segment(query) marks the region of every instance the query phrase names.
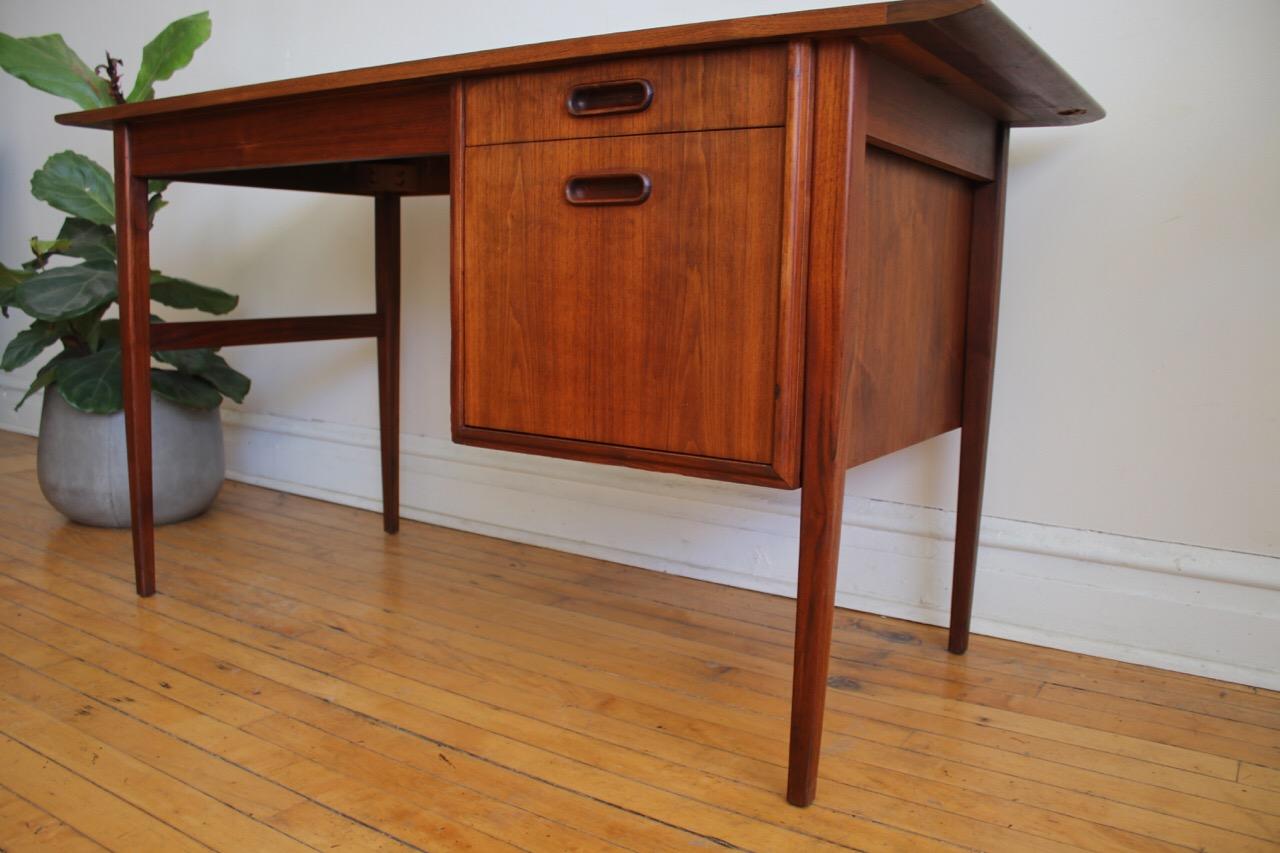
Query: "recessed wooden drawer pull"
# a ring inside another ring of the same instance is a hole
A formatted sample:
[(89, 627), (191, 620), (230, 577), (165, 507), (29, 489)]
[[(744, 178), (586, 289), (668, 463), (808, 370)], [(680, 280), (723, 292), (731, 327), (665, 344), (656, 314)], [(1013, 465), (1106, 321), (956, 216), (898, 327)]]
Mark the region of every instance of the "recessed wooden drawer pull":
[(572, 176), (565, 182), (565, 198), (569, 203), (577, 205), (636, 205), (645, 202), (651, 194), (651, 179), (646, 173), (638, 172), (615, 172), (584, 174)]
[(650, 107), (654, 92), (652, 84), (643, 78), (576, 85), (570, 89), (566, 99), (566, 108), (571, 115), (581, 117), (643, 111)]

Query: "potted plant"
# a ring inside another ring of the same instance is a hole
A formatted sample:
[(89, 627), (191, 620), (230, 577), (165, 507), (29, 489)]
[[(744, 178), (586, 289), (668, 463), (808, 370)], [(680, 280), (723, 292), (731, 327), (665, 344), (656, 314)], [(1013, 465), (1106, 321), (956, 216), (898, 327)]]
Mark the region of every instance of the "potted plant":
[[(108, 171), (81, 153), (65, 151), (52, 155), (31, 179), (31, 194), (68, 216), (53, 240), (30, 239), (32, 257), (16, 269), (0, 264), (0, 313), (18, 309), (32, 318), (31, 325), (9, 341), (0, 358), (0, 367), (7, 372), (23, 367), (56, 345), (61, 347), (39, 370), (18, 407), (37, 391), (44, 390), (38, 445), (38, 477), (48, 501), (74, 521), (105, 526), (128, 526), (129, 508), (122, 405), (122, 379), (118, 320), (108, 317), (117, 295), (114, 182)], [(156, 523), (174, 522), (203, 512), (215, 497), (225, 475), (219, 407), (224, 397), (241, 402), (251, 383), (212, 349), (156, 352), (152, 370), (153, 494)], [(18, 39), (0, 32), (0, 68), (40, 90), (72, 100), (83, 109), (152, 99), (155, 85), (186, 65), (212, 32), (209, 15), (203, 12), (173, 22), (145, 46), (133, 86), (127, 98), (121, 90), (120, 61), (107, 53), (106, 62), (92, 70), (57, 34)], [(236, 307), (238, 296), (152, 271), (151, 299), (168, 307), (224, 314)], [(151, 181), (148, 210), (152, 219), (165, 204), (166, 181)]]

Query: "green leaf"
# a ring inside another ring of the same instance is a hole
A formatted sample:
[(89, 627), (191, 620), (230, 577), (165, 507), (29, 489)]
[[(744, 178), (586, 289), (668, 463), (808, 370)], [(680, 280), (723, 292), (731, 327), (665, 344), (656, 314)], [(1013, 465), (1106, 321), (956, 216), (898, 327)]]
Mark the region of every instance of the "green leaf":
[(0, 315), (8, 317), (8, 308), (15, 304), (16, 292), (19, 285), (34, 274), (32, 272), (22, 269), (13, 270), (0, 263)]
[[(97, 327), (97, 334), (100, 342), (115, 342), (117, 345), (120, 339), (119, 327), (120, 321), (115, 318), (100, 321)], [(96, 351), (101, 346), (93, 346), (90, 348)]]
[(214, 359), (218, 358), (212, 349), (189, 349), (185, 350), (154, 351), (155, 358), (177, 368), (184, 373), (199, 374), (215, 365)]
[(188, 65), (197, 49), (211, 36), (211, 23), (207, 10), (172, 22), (144, 47), (141, 64), (132, 90), (127, 98), (129, 102), (145, 101), (154, 97), (153, 83), (169, 79), (174, 72)]
[(69, 358), (60, 362), (57, 367), (56, 385), (61, 396), (74, 408), (88, 413), (105, 414), (121, 410), (123, 403), (121, 364), (121, 351), (117, 348), (109, 348), (86, 356)]
[(239, 404), (249, 392), (251, 383), (248, 377), (231, 368), (227, 362), (212, 349), (192, 349), (190, 350), (158, 351), (153, 354), (157, 359), (173, 366), (183, 373), (198, 376), (212, 384), (219, 391)]
[(29, 328), (18, 333), (7, 345), (0, 361), (0, 370), (11, 371), (30, 362), (48, 347), (59, 340), (59, 332), (52, 324), (37, 320)]
[[(104, 345), (119, 346), (120, 336), (120, 323), (119, 319), (113, 318), (111, 319), (101, 320), (98, 325), (98, 334)], [(164, 322), (162, 318), (152, 314), (150, 318), (151, 323), (155, 323)]]
[(101, 225), (112, 225), (115, 220), (115, 203), (113, 178), (105, 169), (89, 158), (72, 151), (63, 151), (50, 157), (42, 167), (33, 174), (31, 181), (32, 194), (59, 210)]
[(151, 373), (151, 381), (152, 389), (157, 395), (183, 406), (204, 410), (215, 408), (221, 403), (222, 396), (208, 381), (176, 371), (152, 368)]
[(67, 359), (69, 355), (65, 350), (55, 356), (39, 369), (35, 378), (24, 395), (15, 406), (15, 412), (35, 393), (53, 383), (56, 378), (56, 369), (59, 363)]
[(156, 271), (151, 272), (151, 299), (169, 307), (183, 309), (194, 309), (214, 314), (224, 314), (234, 309), (238, 303), (238, 296), (213, 288), (165, 275)]
[(94, 321), (84, 336), (86, 344), (90, 352), (97, 352), (101, 348), (102, 338), (102, 321)]
[(148, 221), (149, 225), (154, 223), (154, 219), (159, 210), (168, 205), (169, 203), (161, 194), (157, 193), (149, 198), (147, 207), (148, 211)]
[(40, 240), (34, 237), (28, 243), (33, 254), (38, 256), (59, 253), (70, 246), (69, 241), (57, 240)]
[(8, 290), (15, 287), (31, 277), (34, 273), (30, 271), (21, 269), (11, 269), (0, 263), (0, 291)]
[(111, 304), (106, 303), (86, 313), (57, 324), (60, 329), (60, 336), (65, 338), (69, 335), (73, 335), (87, 344), (90, 352), (96, 352), (99, 348), (98, 344), (100, 340), (100, 321), (102, 316)]
[(112, 228), (108, 225), (98, 224), (79, 217), (67, 217), (57, 237), (57, 242), (66, 242), (66, 248), (60, 249), (60, 254), (90, 260), (115, 261), (117, 249), (116, 237)]
[(251, 381), (248, 377), (232, 368), (219, 356), (215, 355), (215, 366), (200, 372), (200, 376), (214, 385), (222, 394), (238, 403), (242, 403), (250, 390)]
[(50, 269), (28, 279), (16, 289), (15, 304), (34, 318), (49, 321), (69, 319), (84, 314), (116, 298), (117, 294), (116, 272), (114, 263), (102, 261), (87, 261), (77, 265)]
[(172, 182), (168, 180), (156, 179), (150, 179), (148, 182), (148, 192), (152, 194), (158, 194), (163, 192), (170, 186)]
[(97, 76), (58, 34), (21, 38), (15, 38), (0, 32), (0, 68), (37, 89), (71, 100), (84, 109), (112, 106), (113, 102), (107, 82)]

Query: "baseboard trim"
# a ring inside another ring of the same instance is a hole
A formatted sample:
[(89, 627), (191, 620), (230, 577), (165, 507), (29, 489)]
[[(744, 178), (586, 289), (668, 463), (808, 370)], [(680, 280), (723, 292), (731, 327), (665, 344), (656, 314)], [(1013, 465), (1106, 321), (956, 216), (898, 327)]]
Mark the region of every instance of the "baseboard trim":
[[(1272, 557), (984, 516), (974, 623), (976, 633), (1280, 690), (1280, 672), (1272, 650), (1280, 647), (1280, 560)], [(458, 446), (446, 440), (406, 435), (402, 437), (402, 514), (407, 518), (710, 581), (782, 595), (794, 596), (799, 494)], [(848, 495), (836, 601), (842, 606), (933, 624), (947, 624), (954, 513)], [(225, 412), (229, 477), (241, 481), (366, 509), (380, 508), (377, 430), (229, 411)], [(34, 434), (40, 409), (34, 399), (13, 417), (10, 387), (0, 386), (0, 428)]]

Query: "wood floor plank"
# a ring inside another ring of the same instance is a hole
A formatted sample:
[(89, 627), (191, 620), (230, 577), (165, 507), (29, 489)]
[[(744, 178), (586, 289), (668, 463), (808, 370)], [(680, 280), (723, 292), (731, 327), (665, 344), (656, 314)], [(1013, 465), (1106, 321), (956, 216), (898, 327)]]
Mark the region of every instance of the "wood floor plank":
[[(1093, 733), (1087, 730), (1074, 731), (1074, 742), (1077, 746), (1097, 748), (1102, 743), (1115, 751), (1147, 760), (1163, 760), (1171, 766), (1182, 767), (1233, 780), (1236, 772), (1235, 760), (1229, 757), (1216, 758), (1210, 754), (1186, 751), (1174, 745), (1164, 750), (1156, 743), (1139, 738), (1113, 737), (1107, 732)], [(1046, 720), (1044, 726), (1057, 737), (1072, 740), (1072, 730), (1056, 725), (1056, 720)], [(1014, 728), (1020, 734), (1035, 734), (1036, 720)], [(778, 661), (773, 666), (773, 672), (786, 672), (788, 664)], [(895, 694), (882, 692), (876, 696), (881, 701), (890, 701)], [(989, 722), (993, 715), (974, 714), (981, 723)], [(1007, 715), (998, 715), (1001, 720), (1009, 722), (1018, 718)], [(471, 602), (468, 606), (489, 606), (484, 602)], [(475, 591), (468, 590), (463, 592), (475, 598)], [(526, 624), (531, 624), (527, 615), (521, 620)], [(547, 630), (554, 632), (561, 628), (553, 627)], [(706, 653), (699, 647), (694, 653)], [(754, 666), (753, 662), (745, 665), (744, 669)], [(654, 635), (658, 641), (662, 641), (661, 635)], [(927, 696), (928, 700), (936, 700), (935, 696)], [(1167, 732), (1157, 737), (1168, 737)], [(554, 619), (560, 614), (553, 614)]]
[[(496, 743), (504, 761), (530, 775), (551, 776), (554, 783), (577, 791), (588, 785), (596, 796), (643, 814), (661, 815), (663, 820), (709, 839), (720, 839), (752, 849), (826, 849), (835, 845), (811, 834), (827, 823), (835, 823), (830, 832), (850, 838), (846, 824), (857, 819), (823, 811), (804, 813), (781, 807), (774, 792), (644, 758), (640, 753), (629, 755), (573, 731), (539, 729), (538, 725), (458, 697), (440, 696), (450, 716), (343, 679), (350, 675), (330, 658), (325, 663), (344, 677), (338, 678), (297, 662), (202, 631), (193, 641), (215, 650), (227, 663), (251, 670), (277, 681), (433, 739), (464, 746), (467, 751), (482, 754)], [(210, 617), (168, 597), (157, 597), (133, 612), (144, 631), (153, 620), (163, 620), (159, 609), (181, 614), (186, 622), (208, 631), (215, 626), (242, 639), (256, 630), (237, 622)], [(627, 759), (650, 767), (673, 792), (598, 767)], [(514, 731), (528, 737), (531, 731), (546, 733), (550, 748), (533, 745), (466, 721), (473, 717), (502, 719), (501, 732)], [(864, 822), (858, 828), (858, 847), (867, 847), (879, 834), (892, 836), (891, 842), (873, 849), (902, 849), (902, 834), (878, 830), (874, 823)], [(165, 622), (162, 631), (178, 638), (191, 631), (180, 618)], [(78, 606), (63, 615), (83, 625), (93, 619)], [(50, 581), (49, 586), (69, 596), (76, 596), (75, 583)], [(106, 604), (96, 590), (82, 593), (82, 600)], [(912, 847), (933, 849), (927, 838), (913, 836)], [(582, 748), (577, 757), (561, 741), (577, 742)], [(276, 636), (270, 642), (279, 652), (289, 642)], [(1023, 849), (1057, 849), (1048, 842), (1028, 845)], [(604, 747), (610, 758), (604, 762), (595, 754)], [(10, 598), (23, 598), (20, 589), (6, 592)], [(765, 815), (786, 826), (774, 826), (764, 820)], [(305, 658), (321, 664), (317, 655), (301, 654)], [(61, 607), (56, 602), (48, 605), (55, 611)], [(404, 692), (384, 683), (382, 688)], [(418, 685), (404, 684), (411, 691)]]
[(162, 595), (143, 601), (133, 595), (128, 534), (69, 525), (42, 503), (34, 476), (32, 440), (0, 434), (0, 850), (42, 835), (76, 849), (276, 848), (276, 842), (320, 849), (670, 850), (717, 846), (755, 850), (1272, 850), (1280, 841), (1280, 693), (978, 636), (965, 659), (945, 654), (942, 629), (846, 611), (837, 612), (820, 801), (803, 812), (783, 803), (793, 605), (792, 601), (417, 523), (388, 538), (370, 513), (229, 482), (212, 513), (157, 532)]
[(1276, 791), (1280, 791), (1280, 770), (1246, 763), (1242, 763), (1238, 780), (1242, 784), (1251, 785)]
[[(1216, 771), (1197, 768), (1203, 772), (1215, 772), (1222, 778), (1233, 778), (1235, 771), (1233, 760), (1244, 758), (1272, 760), (1280, 762), (1280, 750), (1243, 741), (1238, 738), (1219, 737), (1211, 732), (1186, 732), (1176, 729), (1169, 729), (1141, 720), (1131, 720), (1119, 715), (1106, 715), (1093, 713), (1087, 718), (1095, 725), (1120, 734), (1128, 734), (1224, 756), (1228, 761), (1219, 762)], [(974, 690), (966, 699), (976, 699), (984, 704), (1005, 708), (1018, 707), (1049, 719), (1061, 722), (1077, 722), (1085, 718), (1074, 705), (1041, 701), (1034, 697), (1005, 696)], [(259, 540), (270, 532), (261, 526), (256, 526), (250, 535)], [(350, 565), (351, 559), (344, 550), (333, 556)], [(310, 539), (303, 541), (297, 546), (305, 549)], [(1241, 724), (1241, 729), (1246, 735), (1251, 728)], [(974, 695), (980, 692), (983, 698), (979, 699)]]
[[(1082, 827), (1082, 830), (1093, 836), (1095, 844), (1105, 835), (1105, 831), (1098, 827)], [(1127, 838), (1116, 849), (1141, 849), (1140, 839)], [(1065, 823), (1071, 823), (1073, 819), (1060, 817), (1056, 819)], [(887, 786), (885, 780), (881, 778), (880, 782), (881, 786)], [(964, 800), (963, 796), (958, 799)]]
[[(412, 849), (280, 786), (127, 715), (121, 708), (135, 711), (140, 698), (123, 681), (104, 691), (99, 702), (93, 696), (66, 687), (68, 674), (92, 672), (87, 666), (69, 659), (50, 667), (64, 678), (63, 682), (7, 667), (0, 661), (7, 690), (47, 711), (54, 710), (58, 719), (77, 727), (175, 777), (180, 775), (201, 791), (311, 847), (328, 848), (332, 839), (344, 839), (361, 849), (402, 850)], [(182, 731), (194, 741), (206, 740), (181, 721), (193, 719), (190, 715), (168, 714), (169, 731)], [(41, 634), (48, 634), (50, 626), (44, 623)], [(7, 655), (12, 649), (12, 643), (2, 649)], [(290, 755), (281, 765), (297, 760)], [(225, 747), (225, 740), (214, 741)], [(33, 645), (40, 641), (27, 639)]]
[(34, 472), (36, 467), (34, 459), (24, 456), (0, 456), (0, 475), (5, 475), (17, 473), (21, 473)]
[[(1023, 734), (1035, 734), (1034, 728), (1040, 726), (1054, 733), (1057, 738), (1072, 740), (1079, 746), (1106, 744), (1115, 751), (1149, 760), (1163, 760), (1169, 764), (1228, 779), (1234, 779), (1236, 754), (1243, 753), (1258, 760), (1262, 755), (1253, 749), (1234, 742), (1218, 742), (1205, 735), (1204, 744), (1233, 754), (1220, 756), (1210, 751), (1199, 751), (1200, 740), (1158, 730), (1154, 740), (1143, 738), (1153, 729), (1143, 726), (1138, 737), (1125, 737), (1126, 732), (1095, 731), (1089, 726), (1073, 730), (1056, 724), (1079, 722), (1070, 718), (1075, 708), (1049, 708), (1065, 719), (1027, 719), (1013, 729)], [(522, 601), (519, 620), (523, 627), (553, 635), (574, 629), (591, 631), (592, 621), (575, 619), (563, 614), (560, 607), (550, 610), (540, 605), (535, 597)], [(431, 587), (433, 596), (450, 593), (458, 596), (462, 607), (483, 609), (495, 618), (512, 619), (510, 612), (492, 613), (491, 608), (510, 609), (499, 598), (484, 600), (476, 587), (484, 587), (488, 581), (481, 579), (464, 589), (451, 583), (438, 581)], [(658, 643), (704, 658), (715, 653), (701, 644), (678, 641), (656, 632), (620, 630), (611, 622), (609, 634), (652, 645)], [(776, 661), (766, 667), (760, 658), (748, 658), (738, 658), (737, 670), (746, 673), (762, 668), (783, 677), (790, 671), (787, 662)], [(893, 699), (902, 695), (895, 691), (876, 690), (875, 696), (880, 701), (894, 704)], [(988, 724), (993, 718), (1012, 723), (1016, 717), (1000, 714), (973, 715)], [(323, 564), (307, 564), (307, 571), (324, 570)], [(1159, 744), (1162, 739), (1178, 741), (1164, 749)], [(928, 693), (922, 697), (935, 703), (940, 697)], [(870, 696), (875, 685), (868, 681), (869, 687), (862, 696)], [(273, 558), (274, 568), (280, 568), (281, 558)], [(718, 658), (728, 665), (728, 656), (719, 653)], [(1126, 722), (1110, 720), (1114, 725), (1125, 726)]]
[[(627, 688), (628, 682), (597, 677), (593, 670), (581, 667), (568, 674), (555, 660), (528, 655), (512, 648), (491, 644), (490, 656), (469, 666), (453, 652), (438, 657), (434, 652), (460, 642), (458, 635), (427, 635), (426, 641), (406, 643), (410, 630), (378, 631), (364, 648), (353, 650), (362, 625), (333, 612), (317, 611), (311, 616), (326, 626), (318, 629), (319, 638), (304, 634), (301, 639), (385, 665), (393, 658), (386, 650), (408, 648), (414, 653), (453, 666), (491, 674), (507, 685), (518, 683), (535, 692), (555, 692), (555, 685), (538, 683), (533, 676), (539, 672), (555, 673), (578, 683), (616, 691)], [(843, 744), (838, 740), (828, 744), (832, 750), (853, 750), (862, 758), (879, 762), (882, 768), (912, 772), (926, 779), (953, 781), (967, 776), (975, 789), (996, 791), (1014, 788), (1018, 799), (1025, 803), (1036, 801), (1066, 817), (1055, 818), (1068, 823), (1085, 815), (1116, 827), (1136, 817), (1093, 797), (1080, 798), (1071, 791), (1005, 775), (984, 774), (982, 770), (950, 765), (931, 757), (908, 752), (884, 750), (867, 743)], [(1280, 819), (1268, 821), (1268, 816), (1235, 812), (1206, 801), (1152, 789), (1161, 805), (1165, 823), (1182, 824), (1181, 814), (1189, 809), (1208, 818), (1203, 822), (1254, 835), (1280, 833)], [(681, 729), (675, 711), (697, 717), (698, 704), (669, 691), (653, 697), (653, 686), (643, 685), (630, 697), (651, 702), (648, 717), (626, 717), (635, 724), (656, 726), (674, 734)], [(783, 730), (776, 719), (756, 721), (722, 706), (716, 710), (722, 725), (695, 719), (685, 736), (694, 740), (726, 725), (755, 732), (768, 738)], [(578, 696), (573, 701), (590, 705), (607, 704), (613, 717), (630, 710), (607, 695)], [(1203, 846), (1214, 837), (1212, 831), (1186, 824), (1182, 836), (1186, 843)], [(756, 757), (778, 757), (783, 752), (781, 743), (752, 752)], [(742, 750), (738, 733), (731, 730), (721, 741), (725, 748)], [(922, 796), (935, 801), (940, 797), (926, 783), (915, 783)], [(288, 609), (297, 617), (299, 607), (286, 601), (272, 601), (277, 609)], [(533, 660), (524, 671), (512, 669), (504, 661)], [(196, 594), (200, 601), (210, 602), (216, 595), (202, 586)], [(1218, 838), (1239, 845), (1245, 841), (1228, 837)], [(1007, 808), (1001, 812), (1006, 822), (1013, 820)], [(437, 685), (442, 680), (433, 674), (426, 677)], [(1110, 781), (1105, 777), (1091, 780), (1094, 785)], [(876, 787), (885, 790), (893, 789), (881, 780)], [(371, 616), (374, 620), (385, 619), (379, 610)], [(1125, 846), (1134, 847), (1134, 839), (1123, 839)], [(1163, 819), (1150, 815), (1146, 823)], [(1178, 837), (1177, 831), (1166, 830), (1171, 837)]]
[(1158, 705), (1127, 697), (1102, 694), (1065, 685), (1046, 683), (1039, 692), (1038, 698), (1091, 711), (1099, 710), (1135, 718), (1159, 725), (1269, 748), (1273, 750), (1280, 748), (1280, 728)]
[[(1025, 740), (1020, 740), (1019, 745), (1019, 749), (1024, 748)], [(1225, 769), (1224, 773), (1225, 772), (1229, 772), (1230, 770), (1230, 766), (1228, 762), (1228, 765), (1224, 765)], [(1072, 756), (1074, 761), (1075, 759), (1075, 753), (1071, 753), (1071, 758)], [(667, 677), (669, 680), (669, 675)], [(1132, 770), (1132, 768), (1129, 769)]]
[(28, 801), (51, 814), (102, 846), (114, 850), (160, 850), (184, 853), (209, 849), (150, 814), (92, 783), (49, 758), (0, 733), (0, 782)]
[[(268, 712), (285, 710), (297, 719), (360, 744), (385, 743), (381, 754), (407, 763), (411, 757), (423, 756), (415, 766), (448, 775), (462, 771), (469, 787), (532, 811), (553, 806), (573, 825), (581, 822), (604, 838), (618, 836), (647, 840), (657, 849), (675, 847), (689, 843), (694, 837), (619, 810), (611, 810), (596, 801), (569, 796), (562, 790), (539, 785), (521, 774), (506, 772), (475, 757), (437, 744), (416, 740), (400, 730), (381, 727), (375, 721), (352, 713), (344, 718), (339, 707), (230, 666), (201, 653), (175, 648), (169, 652), (151, 650), (192, 675), (209, 675), (261, 703)], [(41, 640), (75, 648), (110, 673), (114, 659), (127, 655), (126, 649), (27, 610), (2, 611), (3, 616)], [(81, 678), (75, 686), (112, 698), (129, 697), (131, 710), (150, 719), (165, 719), (158, 709), (139, 705), (129, 689), (115, 690), (106, 682)], [(254, 765), (269, 773), (272, 761), (264, 761), (264, 750), (236, 743), (215, 730), (207, 737), (224, 752), (254, 751)], [(194, 704), (190, 695), (167, 693), (163, 699), (183, 702), (194, 709), (219, 718), (219, 708)], [(102, 621), (96, 620), (81, 626), (102, 629)], [(291, 763), (295, 758), (289, 754), (280, 764)], [(193, 739), (192, 732), (180, 732)]]
[[(506, 568), (567, 573), (588, 585), (594, 577), (602, 588), (626, 590), (635, 601), (665, 602), (684, 612), (703, 606), (693, 612), (712, 617), (731, 614), (730, 620), (744, 625), (752, 617), (777, 628), (789, 646), (792, 604), (786, 599), (646, 571), (615, 563), (572, 556), (542, 548), (426, 525), (412, 525), (407, 535), (380, 544), (391, 553), (409, 553), (397, 549), (438, 550), (463, 554), (482, 563), (494, 558)], [(1280, 693), (1109, 660), (1042, 649), (982, 636), (979, 648), (950, 670), (962, 679), (972, 674), (982, 678), (1008, 670), (1033, 672), (1036, 683), (1059, 673), (1137, 687), (1163, 685), (1182, 694), (1192, 694), (1226, 703), (1238, 702), (1280, 713)], [(834, 632), (837, 649), (843, 638), (883, 652), (888, 650), (885, 641), (918, 654), (921, 661), (957, 662), (943, 651), (945, 628), (915, 624), (849, 611), (838, 611)], [(357, 541), (380, 536), (365, 511), (232, 483), (238, 501), (229, 508), (236, 513), (242, 504), (251, 511), (267, 510), (268, 516), (321, 522)]]
[(55, 850), (73, 853), (89, 853), (106, 849), (47, 812), (36, 807), (7, 788), (0, 786), (0, 849), (10, 853), (24, 853), (37, 850)]
[(1186, 711), (1204, 716), (1238, 721), (1280, 730), (1280, 704), (1266, 692), (1252, 693), (1221, 689), (1211, 691), (1212, 696), (1180, 689), (1176, 690), (1123, 680), (1105, 679), (1068, 671), (1055, 671), (1045, 682), (1097, 695), (1125, 698), (1148, 704)]
[[(520, 683), (531, 690), (554, 692), (557, 686), (537, 681), (536, 672), (554, 672), (572, 682), (597, 688), (593, 691), (575, 690), (574, 703), (589, 707), (606, 706), (612, 716), (706, 742), (767, 760), (781, 755), (782, 743), (766, 743), (781, 730), (774, 719), (756, 721), (722, 706), (718, 723), (699, 718), (697, 703), (681, 695), (644, 685), (629, 691), (626, 682), (615, 679), (602, 680), (584, 667), (568, 673), (554, 661), (495, 647), (491, 657), (475, 664), (473, 668), (490, 672), (508, 684)], [(1116, 827), (1137, 817), (1094, 797), (1081, 798), (1071, 790), (939, 761), (935, 757), (884, 748), (861, 740), (845, 743), (837, 739), (828, 744), (832, 751), (846, 750), (882, 768), (916, 774), (921, 779), (954, 782), (967, 777), (973, 789), (991, 791), (1011, 790), (1020, 803), (1038, 803), (1066, 815), (1066, 821), (1085, 816)], [(387, 649), (410, 649), (415, 655), (433, 658), (437, 643), (407, 641), (404, 633), (392, 640), (355, 647), (359, 642), (349, 621), (339, 630), (319, 628), (318, 636), (304, 635), (301, 639), (368, 660), (388, 669), (395, 659)], [(1280, 833), (1280, 819), (1268, 820), (1268, 815), (1238, 814), (1206, 801), (1172, 795), (1163, 813), (1177, 824), (1186, 810), (1200, 811), (1211, 825), (1226, 812), (1228, 828), (1266, 837)], [(1188, 825), (1187, 844), (1205, 844), (1200, 828)], [(940, 797), (927, 782), (913, 781), (922, 795), (936, 801)], [(523, 671), (504, 664), (520, 656), (533, 662)], [(646, 704), (633, 709), (617, 700), (623, 695)], [(436, 671), (426, 676), (433, 684), (442, 682)], [(1007, 807), (1001, 811), (1006, 822), (1014, 821)], [(881, 780), (876, 787), (881, 790), (893, 790)], [(846, 781), (856, 777), (831, 774)], [(446, 659), (449, 665), (458, 665), (457, 659)], [(1219, 838), (1240, 844), (1242, 839)], [(754, 733), (752, 741), (742, 731)], [(1090, 779), (1095, 784), (1108, 780)]]
[(190, 786), (54, 718), (33, 706), (12, 697), (10, 683), (0, 683), (0, 729), (5, 735), (153, 815), (193, 839), (213, 849), (224, 847), (241, 850), (266, 849), (285, 851), (303, 851), (309, 848), (258, 822)]
[[(251, 736), (226, 724), (217, 724), (154, 688), (146, 689), (76, 660), (49, 666), (43, 672), (65, 686), (60, 690), (38, 682), (40, 678), (6, 670), (0, 659), (0, 675), (7, 679), (9, 691), (27, 689), (29, 700), (39, 699), (42, 706), (56, 705), (49, 692), (58, 693), (64, 707), (68, 705), (81, 726), (92, 711), (125, 711), (158, 727), (150, 732), (153, 742), (147, 742), (145, 728), (129, 720), (112, 719), (104, 732), (99, 725), (95, 733), (158, 767), (186, 766), (201, 789), (248, 814), (262, 817), (265, 823), (273, 824), (273, 816), (303, 804), (303, 793), (315, 790), (316, 766), (299, 759), (312, 757)], [(536, 814), (515, 811), (481, 797), (470, 797), (470, 802), (459, 802), (455, 786), (428, 780), (426, 797), (412, 791), (407, 798), (403, 786), (392, 789), (369, 778), (369, 789), (384, 789), (396, 795), (395, 804), (414, 804), (423, 816), (450, 804), (456, 814), (474, 813), (487, 802), (491, 827), (497, 811), (509, 825), (520, 825), (522, 833), (540, 832), (556, 850), (590, 849), (575, 841), (573, 833), (560, 831)], [(497, 839), (478, 835), (439, 816), (430, 835), (416, 840), (434, 839), (434, 847), (479, 843), (490, 850), (501, 846)], [(165, 735), (179, 734), (188, 742), (216, 748), (240, 761), (231, 765)], [(298, 792), (272, 783), (274, 775), (308, 773), (308, 782)], [(520, 849), (548, 849), (523, 844)], [(54, 633), (44, 626), (42, 637)], [(360, 774), (346, 774), (356, 780)]]

